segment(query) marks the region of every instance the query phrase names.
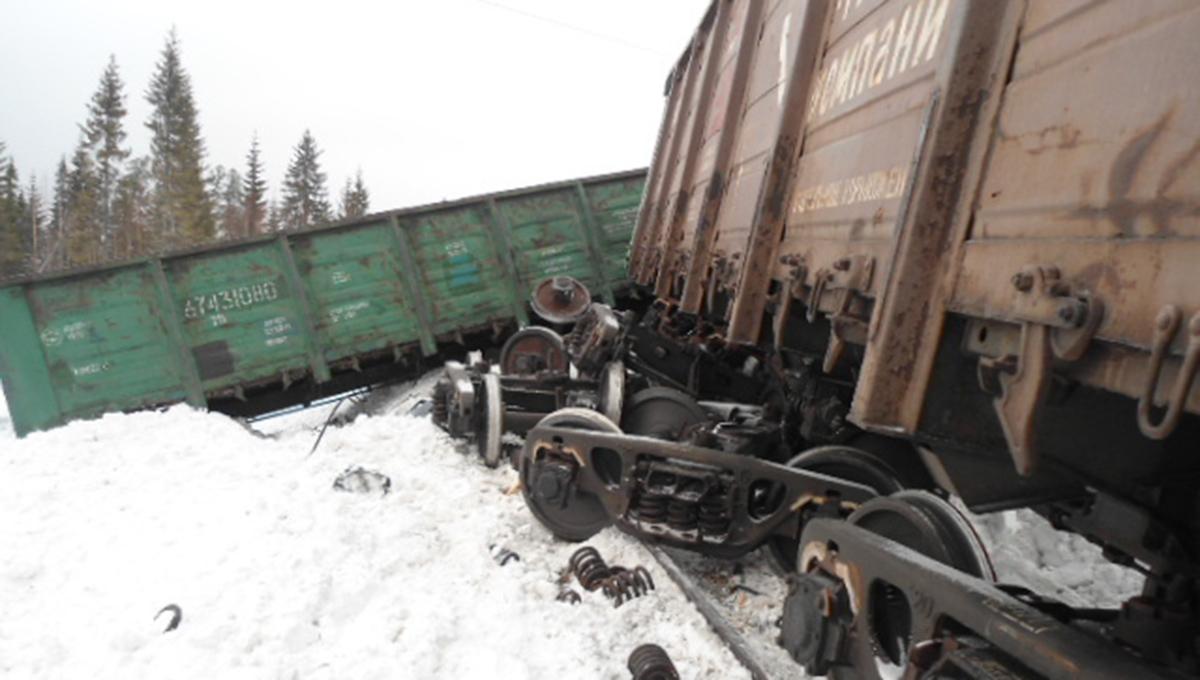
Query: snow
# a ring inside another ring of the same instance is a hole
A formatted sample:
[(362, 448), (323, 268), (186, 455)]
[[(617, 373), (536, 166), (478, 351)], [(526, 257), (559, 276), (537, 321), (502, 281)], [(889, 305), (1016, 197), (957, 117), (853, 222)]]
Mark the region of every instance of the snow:
[[(426, 418), (407, 415), (431, 387), (428, 378), (420, 384), (344, 405), (315, 453), (309, 454), (332, 406), (293, 413), (248, 427), (225, 417), (178, 407), (162, 412), (113, 415), (16, 440), (0, 397), (0, 611), (0, 676), (7, 678), (546, 678), (628, 678), (625, 662), (633, 647), (648, 641), (664, 646), (685, 678), (750, 677), (640, 544), (610, 529), (591, 541), (610, 563), (647, 566), (659, 589), (616, 610), (600, 593), (585, 593), (576, 607), (557, 602), (560, 572), (577, 546), (555, 541), (531, 517), (513, 486), (512, 470), (486, 470), (464, 444), (452, 441)], [(1114, 606), (1140, 589), (1139, 574), (1106, 562), (1083, 538), (1056, 531), (1032, 511), (971, 517), (988, 547), (1002, 582), (1022, 584), (1077, 606)], [(743, 634), (771, 675), (798, 676), (798, 670), (775, 644), (785, 582), (763, 550), (731, 562), (672, 551)], [(391, 477), (390, 493), (342, 493), (332, 488), (339, 475), (356, 465)], [(183, 621), (175, 632), (162, 632), (169, 615), (154, 616), (169, 603), (180, 606)], [(488, 551), (493, 544), (516, 552), (521, 559), (500, 567)]]
[[(749, 677), (639, 543), (610, 530), (591, 540), (610, 563), (647, 566), (659, 589), (616, 609), (599, 593), (585, 593), (579, 606), (557, 602), (559, 572), (577, 546), (555, 541), (532, 518), (518, 495), (506, 494), (516, 480), (513, 470), (488, 470), (427, 419), (406, 415), (419, 393), (410, 391), (346, 409), (354, 423), (329, 429), (316, 453), (308, 454), (329, 407), (263, 422), (256, 433), (235, 420), (178, 406), (164, 412), (112, 415), (16, 440), (0, 418), (0, 582), (0, 676), (7, 678), (627, 678), (626, 659), (636, 645), (654, 641), (669, 652), (684, 678)], [(390, 476), (390, 494), (335, 492), (334, 479), (355, 465)], [(183, 620), (176, 631), (162, 632), (169, 615), (154, 616), (169, 603), (179, 605)], [(488, 552), (492, 543), (513, 550), (521, 557), (501, 568)]]

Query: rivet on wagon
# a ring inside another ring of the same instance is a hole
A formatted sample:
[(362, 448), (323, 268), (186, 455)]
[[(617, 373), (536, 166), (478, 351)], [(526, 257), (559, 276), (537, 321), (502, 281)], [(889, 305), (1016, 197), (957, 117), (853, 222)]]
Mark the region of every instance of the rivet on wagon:
[(1073, 305), (1064, 305), (1058, 309), (1058, 315), (1061, 320), (1065, 322), (1070, 322), (1074, 320), (1076, 315), (1076, 311)]
[(1030, 291), (1034, 283), (1032, 274), (1025, 272), (1020, 272), (1013, 275), (1011, 280), (1014, 287), (1021, 292), (1025, 292)]

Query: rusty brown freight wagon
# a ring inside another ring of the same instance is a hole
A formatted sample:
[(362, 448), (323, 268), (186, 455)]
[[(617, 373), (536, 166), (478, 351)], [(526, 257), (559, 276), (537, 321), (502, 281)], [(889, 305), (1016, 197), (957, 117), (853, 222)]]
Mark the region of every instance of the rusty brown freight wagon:
[[(1032, 506), (1061, 528), (1086, 535), (1112, 559), (1148, 574), (1146, 595), (1098, 618), (1113, 646), (1096, 651), (1047, 623), (1052, 606), (1011, 607), (978, 579), (955, 590), (916, 557), (903, 572), (868, 566), (887, 553), (849, 527), (810, 522), (798, 554), (808, 584), (830, 599), (851, 570), (867, 584), (875, 577), (905, 598), (929, 600), (903, 632), (902, 646), (852, 644), (841, 658), (829, 636), (881, 635), (868, 621), (807, 631), (833, 646), (791, 647), (810, 668), (840, 668), (873, 677), (869, 658), (902, 665), (919, 637), (982, 635), (983, 622), (1013, 630), (988, 634), (984, 655), (998, 666), (1051, 677), (1140, 674), (1116, 644), (1151, 662), (1193, 673), (1200, 667), (1200, 583), (1200, 394), (1192, 387), (1200, 360), (1200, 9), (1196, 2), (873, 0), (716, 1), (668, 78), (664, 119), (633, 243), (630, 277), (657, 296), (656, 310), (633, 339), (636, 367), (705, 399), (786, 395), (776, 406), (799, 447), (834, 444), (855, 449), (839, 470), (854, 470), (862, 453), (895, 469), (921, 469), (942, 494), (955, 494), (977, 512)], [(970, 665), (947, 650), (936, 663)], [(872, 606), (864, 593), (851, 593), (854, 608)], [(919, 547), (917, 551), (964, 569), (964, 565)]]

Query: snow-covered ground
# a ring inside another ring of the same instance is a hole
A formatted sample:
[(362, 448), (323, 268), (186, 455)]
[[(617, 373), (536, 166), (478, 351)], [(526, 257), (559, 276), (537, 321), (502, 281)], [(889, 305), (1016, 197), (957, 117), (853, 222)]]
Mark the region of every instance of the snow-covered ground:
[[(16, 440), (0, 415), (0, 678), (279, 678), (284, 680), (322, 678), (627, 678), (626, 659), (635, 646), (650, 641), (665, 647), (685, 678), (744, 678), (748, 675), (640, 544), (610, 530), (591, 541), (611, 563), (647, 566), (659, 589), (616, 610), (600, 593), (585, 593), (579, 606), (557, 602), (559, 572), (577, 546), (555, 541), (532, 519), (518, 495), (506, 495), (516, 478), (511, 470), (488, 471), (424, 417), (407, 416), (413, 395), (394, 395), (344, 427), (330, 429), (316, 453), (307, 457), (328, 407), (262, 422), (259, 434), (228, 418), (177, 407), (161, 413), (113, 415)], [(337, 492), (332, 482), (351, 465), (377, 470), (392, 479), (388, 495)], [(489, 544), (504, 545), (522, 558), (501, 568), (489, 554)], [(168, 603), (183, 610), (179, 629), (163, 633), (168, 614), (154, 617)]]
[[(508, 494), (516, 478), (510, 469), (490, 471), (423, 417), (408, 414), (430, 387), (429, 379), (414, 387), (377, 393), (363, 404), (346, 404), (339, 413), (353, 423), (330, 429), (314, 454), (308, 455), (331, 407), (303, 411), (247, 427), (226, 417), (176, 407), (165, 412), (109, 416), (16, 440), (0, 397), (0, 678), (626, 678), (628, 652), (645, 641), (666, 647), (685, 678), (749, 677), (640, 544), (610, 529), (591, 541), (610, 563), (647, 566), (659, 589), (616, 610), (599, 593), (586, 593), (577, 607), (557, 602), (560, 572), (577, 546), (554, 541), (530, 516), (519, 496)], [(1020, 583), (1077, 605), (1111, 606), (1139, 590), (1138, 574), (1102, 561), (1096, 548), (1024, 511), (974, 518), (1003, 582)], [(798, 670), (774, 643), (785, 584), (762, 550), (735, 562), (673, 552), (745, 636), (770, 674), (794, 678)], [(388, 495), (334, 491), (334, 480), (352, 465), (378, 471), (392, 479)], [(183, 610), (179, 629), (163, 633), (168, 614), (154, 617), (168, 603)], [(502, 567), (491, 558), (489, 545), (502, 545), (522, 558)]]

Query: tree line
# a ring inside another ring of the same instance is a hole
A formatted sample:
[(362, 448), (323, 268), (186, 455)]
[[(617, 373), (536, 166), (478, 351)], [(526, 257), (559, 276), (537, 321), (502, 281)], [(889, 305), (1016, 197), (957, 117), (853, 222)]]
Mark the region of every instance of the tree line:
[(145, 96), (153, 111), (145, 124), (151, 135), (149, 153), (135, 157), (127, 144), (124, 84), (115, 57), (111, 57), (91, 98), (75, 149), (57, 163), (49, 196), (44, 198), (33, 172), (25, 183), (0, 139), (0, 278), (99, 264), (225, 240), (240, 239), (278, 231), (307, 228), (338, 219), (356, 218), (369, 212), (370, 196), (360, 173), (345, 182), (336, 207), (331, 203), (316, 141), (307, 129), (294, 149), (280, 188), (281, 200), (271, 198), (257, 135), (251, 140), (242, 170), (220, 165), (209, 167), (189, 75), (182, 63), (179, 41), (173, 29), (167, 38)]

